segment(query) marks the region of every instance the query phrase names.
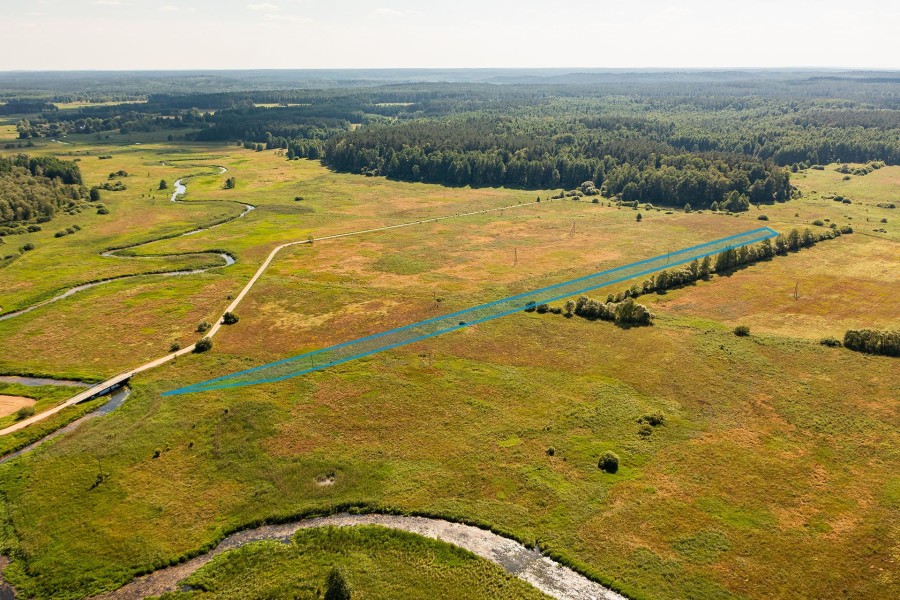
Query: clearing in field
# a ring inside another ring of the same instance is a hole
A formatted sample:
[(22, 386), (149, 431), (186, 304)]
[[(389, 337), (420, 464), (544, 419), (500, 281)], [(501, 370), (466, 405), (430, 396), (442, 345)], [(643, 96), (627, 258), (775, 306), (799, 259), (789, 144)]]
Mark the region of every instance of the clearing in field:
[(0, 395), (0, 418), (16, 413), (19, 409), (31, 407), (37, 402), (32, 398), (20, 396)]

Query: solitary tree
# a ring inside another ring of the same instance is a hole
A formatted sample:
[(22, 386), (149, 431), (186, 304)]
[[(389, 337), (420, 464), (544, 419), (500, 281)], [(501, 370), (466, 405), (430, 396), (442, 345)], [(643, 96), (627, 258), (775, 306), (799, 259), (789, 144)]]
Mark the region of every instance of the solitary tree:
[(564, 308), (566, 316), (571, 316), (575, 309), (575, 302), (570, 299), (565, 302)]
[(641, 213), (638, 213), (636, 216), (636, 220), (637, 222), (641, 222), (642, 221), (642, 217)]
[(168, 189), (168, 185), (166, 181), (163, 179), (161, 179), (159, 185), (159, 190), (164, 190)]
[(341, 567), (333, 567), (329, 573), (326, 583), (325, 600), (350, 600), (352, 596), (352, 587), (347, 579), (345, 572)]
[(90, 201), (99, 201), (100, 199), (100, 193), (99, 188), (95, 186), (90, 189)]

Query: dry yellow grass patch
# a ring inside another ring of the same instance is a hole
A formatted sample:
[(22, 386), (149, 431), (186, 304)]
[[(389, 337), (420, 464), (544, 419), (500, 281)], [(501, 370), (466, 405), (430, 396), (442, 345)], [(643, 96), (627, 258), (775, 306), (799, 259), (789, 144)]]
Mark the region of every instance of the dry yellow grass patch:
[(33, 406), (36, 402), (34, 399), (20, 396), (0, 395), (0, 417), (4, 417), (13, 414), (20, 409), (26, 407)]

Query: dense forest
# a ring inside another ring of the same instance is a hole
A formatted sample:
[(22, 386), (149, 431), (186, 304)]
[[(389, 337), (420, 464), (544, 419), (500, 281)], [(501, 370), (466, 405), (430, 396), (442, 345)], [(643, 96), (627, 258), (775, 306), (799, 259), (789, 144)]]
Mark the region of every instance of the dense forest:
[(0, 157), (0, 224), (7, 225), (31, 221), (44, 222), (52, 218), (58, 210), (74, 205), (86, 195), (81, 176), (77, 164), (52, 157), (30, 157), (25, 154), (7, 158)]
[[(455, 72), (422, 72), (439, 80), (416, 83), (389, 83), (403, 76), (392, 71), (361, 73), (358, 81), (348, 73), (332, 73), (326, 82), (323, 73), (279, 72), (279, 82), (307, 84), (307, 88), (259, 89), (262, 75), (237, 72), (205, 80), (194, 74), (174, 75), (170, 86), (157, 75), (147, 74), (144, 88), (135, 80), (118, 89), (104, 79), (106, 94), (122, 97), (140, 95), (147, 101), (72, 110), (44, 110), (23, 116), (18, 123), (20, 139), (87, 133), (170, 130), (170, 138), (233, 142), (257, 149), (284, 149), (288, 158), (318, 158), (335, 170), (451, 185), (502, 186), (541, 190), (578, 188), (591, 181), (590, 189), (610, 197), (664, 205), (741, 210), (751, 205), (785, 201), (791, 197), (790, 171), (837, 162), (900, 164), (900, 78), (890, 73), (735, 72), (579, 73), (549, 71), (497, 71), (453, 76)], [(68, 98), (82, 93), (75, 76), (64, 89)], [(45, 83), (35, 74), (27, 87), (32, 93)], [(40, 105), (41, 95), (10, 100)]]

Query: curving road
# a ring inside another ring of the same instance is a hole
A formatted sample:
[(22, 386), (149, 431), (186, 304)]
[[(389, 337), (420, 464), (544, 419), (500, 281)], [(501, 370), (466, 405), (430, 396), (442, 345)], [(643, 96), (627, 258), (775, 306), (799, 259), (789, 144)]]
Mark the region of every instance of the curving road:
[(445, 542), (464, 549), (501, 566), (509, 573), (529, 583), (545, 594), (563, 600), (627, 600), (623, 596), (558, 563), (534, 550), (529, 549), (515, 541), (477, 527), (434, 518), (374, 514), (362, 515), (338, 514), (331, 516), (301, 520), (281, 525), (267, 525), (233, 534), (227, 537), (209, 552), (181, 564), (166, 568), (138, 578), (114, 591), (94, 598), (94, 600), (137, 600), (177, 590), (178, 583), (212, 560), (217, 555), (250, 543), (266, 540), (279, 540), (287, 543), (296, 532), (301, 529), (331, 526), (343, 527), (365, 525), (376, 525), (392, 529), (405, 531)]

